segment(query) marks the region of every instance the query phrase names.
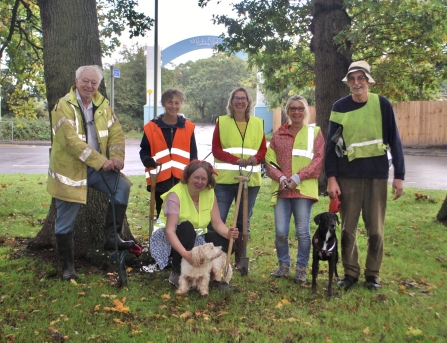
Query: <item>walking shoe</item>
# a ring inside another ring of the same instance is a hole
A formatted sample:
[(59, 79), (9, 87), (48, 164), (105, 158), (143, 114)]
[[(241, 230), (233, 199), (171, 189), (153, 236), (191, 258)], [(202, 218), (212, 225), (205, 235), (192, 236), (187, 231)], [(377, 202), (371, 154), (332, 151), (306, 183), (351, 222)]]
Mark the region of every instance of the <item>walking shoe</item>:
[(211, 284), (213, 289), (216, 289), (220, 291), (227, 292), (232, 292), (235, 290), (235, 286), (231, 284), (227, 284), (226, 282), (218, 282), (220, 281), (213, 280)]
[(170, 284), (176, 287), (179, 287), (179, 274), (174, 272), (171, 272), (171, 273), (168, 280)]
[(286, 276), (289, 274), (289, 267), (286, 263), (282, 262), (279, 262), (279, 267), (273, 272), (270, 275), (274, 277), (279, 278)]
[(370, 290), (377, 290), (381, 288), (382, 286), (380, 283), (379, 278), (374, 276), (366, 276), (365, 279), (366, 279), (365, 283), (365, 287)]
[(358, 278), (356, 278), (350, 275), (345, 274), (345, 276), (342, 280), (338, 282), (338, 287), (343, 288), (344, 288), (345, 291), (349, 290), (352, 286), (357, 284), (358, 282)]
[(296, 268), (296, 273), (294, 279), (295, 283), (302, 284), (302, 285), (306, 284), (306, 269), (308, 269), (304, 266), (301, 266), (297, 265)]

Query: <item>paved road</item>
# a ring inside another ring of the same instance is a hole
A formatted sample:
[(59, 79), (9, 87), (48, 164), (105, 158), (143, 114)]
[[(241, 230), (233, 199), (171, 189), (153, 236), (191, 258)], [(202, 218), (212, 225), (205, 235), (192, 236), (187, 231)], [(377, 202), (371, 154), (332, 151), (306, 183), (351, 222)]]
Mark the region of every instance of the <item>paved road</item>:
[[(443, 150), (435, 149), (415, 149), (407, 148), (405, 151), (406, 175), (405, 186), (422, 188), (423, 189), (438, 189), (447, 190), (447, 149)], [(49, 142), (16, 142), (10, 143), (0, 142), (0, 182), (1, 180), (1, 174), (47, 174), (49, 155)], [(144, 169), (139, 158), (140, 143), (140, 139), (128, 139), (126, 142), (126, 160), (125, 167), (123, 171), (126, 175), (144, 175)], [(199, 158), (203, 160), (206, 156), (208, 161), (212, 162), (211, 149), (212, 134), (214, 126), (206, 125), (197, 125), (195, 132), (198, 146)]]

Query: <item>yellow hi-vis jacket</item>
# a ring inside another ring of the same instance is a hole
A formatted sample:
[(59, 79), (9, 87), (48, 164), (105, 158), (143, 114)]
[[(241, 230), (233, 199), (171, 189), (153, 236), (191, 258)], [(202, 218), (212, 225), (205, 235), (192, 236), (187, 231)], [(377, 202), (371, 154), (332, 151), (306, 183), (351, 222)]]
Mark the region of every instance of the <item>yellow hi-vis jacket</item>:
[[(178, 222), (179, 224), (186, 221), (190, 221), (198, 235), (203, 235), (207, 233), (207, 227), (211, 220), (211, 212), (214, 202), (214, 189), (205, 189), (200, 192), (199, 197), (199, 209), (198, 212), (189, 193), (187, 185), (180, 182), (173, 187), (167, 192), (161, 195), (164, 202), (169, 193), (173, 192), (177, 194), (180, 202), (180, 210)], [(160, 216), (160, 220), (166, 224), (166, 218), (163, 210)]]
[(85, 204), (87, 199), (87, 167), (93, 167), (97, 172), (108, 159), (117, 158), (124, 162), (125, 154), (125, 138), (120, 123), (110, 107), (107, 99), (97, 92), (92, 99), (94, 110), (94, 122), (101, 152), (92, 149), (86, 142), (86, 134), (80, 109), (76, 97), (76, 88), (72, 87), (69, 93), (58, 101), (52, 112), (52, 131), (53, 137), (48, 174), (47, 190), (52, 197), (66, 201)]
[[(185, 122), (185, 128), (177, 128), (172, 144), (171, 150), (168, 147), (162, 131), (158, 125), (151, 121), (144, 126), (144, 131), (150, 144), (151, 154), (155, 162), (162, 163), (161, 169), (157, 177), (157, 182), (161, 182), (169, 179), (172, 175), (177, 178), (181, 179), (184, 169), (190, 162), (190, 146), (191, 138), (194, 132), (195, 125), (187, 119)], [(150, 173), (156, 173), (156, 168), (145, 168), (146, 180), (148, 186), (151, 185)]]
[[(246, 129), (245, 134), (243, 139), (234, 119), (228, 115), (217, 117), (219, 124), (219, 133), (222, 149), (227, 152), (237, 157), (245, 159), (257, 154), (262, 142), (264, 135), (264, 124), (262, 119), (255, 117), (250, 117)], [(215, 158), (214, 161), (214, 168), (218, 175), (216, 179), (216, 183), (221, 184), (234, 184), (239, 182), (233, 178), (240, 175), (239, 170), (239, 166), (221, 161)], [(254, 166), (248, 186), (261, 186), (262, 181), (260, 164)], [(242, 169), (245, 175), (252, 170), (251, 166)]]
[(337, 123), (343, 126), (342, 136), (347, 150), (342, 152), (347, 156), (349, 161), (359, 158), (364, 158), (385, 155), (388, 149), (387, 145), (383, 143), (382, 124), (382, 117), (379, 96), (373, 93), (369, 93), (369, 97), (366, 105), (354, 111), (343, 113), (331, 111), (330, 121)]
[[(292, 151), (292, 170), (296, 173), (311, 163), (314, 155), (314, 141), (320, 129), (318, 126), (312, 126), (304, 125), (295, 137), (294, 144)], [(300, 192), (300, 194), (317, 199), (318, 199), (318, 179), (308, 179), (300, 182), (300, 184), (296, 187)], [(266, 154), (266, 161), (278, 164), (275, 151), (269, 147)], [(279, 182), (272, 180), (271, 189), (272, 194), (279, 189)], [(270, 204), (273, 206), (277, 204), (277, 197), (276, 193), (271, 198)]]

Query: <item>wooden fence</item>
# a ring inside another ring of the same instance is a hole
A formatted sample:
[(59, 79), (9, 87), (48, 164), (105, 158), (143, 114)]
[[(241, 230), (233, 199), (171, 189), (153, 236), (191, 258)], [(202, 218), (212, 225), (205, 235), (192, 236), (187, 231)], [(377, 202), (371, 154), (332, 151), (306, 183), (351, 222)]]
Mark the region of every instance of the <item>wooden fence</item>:
[[(405, 147), (436, 147), (447, 146), (447, 101), (409, 101), (394, 103), (393, 108), (402, 142)], [(315, 123), (315, 107), (311, 106), (310, 109), (309, 123)]]

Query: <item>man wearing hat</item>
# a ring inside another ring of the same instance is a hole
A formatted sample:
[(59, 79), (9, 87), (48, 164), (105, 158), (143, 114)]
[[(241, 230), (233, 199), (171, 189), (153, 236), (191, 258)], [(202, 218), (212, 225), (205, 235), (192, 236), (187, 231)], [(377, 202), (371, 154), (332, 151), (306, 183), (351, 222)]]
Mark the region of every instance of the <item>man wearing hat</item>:
[(360, 213), (362, 215), (368, 239), (366, 260), (364, 272), (365, 285), (368, 289), (375, 290), (381, 287), (379, 277), (383, 254), (384, 226), (387, 196), (387, 186), (391, 161), (394, 168), (394, 179), (391, 187), (395, 200), (403, 194), (403, 183), (405, 171), (403, 149), (391, 104), (385, 97), (369, 92), (368, 87), (376, 83), (371, 76), (369, 63), (363, 61), (358, 61), (351, 64), (343, 81), (351, 88), (351, 94), (335, 102), (332, 109), (328, 131), (325, 155), (325, 172), (328, 179), (328, 193), (331, 199), (338, 195), (341, 201), (341, 243), (344, 277), (338, 285), (346, 290), (357, 283), (361, 272), (356, 234)]

